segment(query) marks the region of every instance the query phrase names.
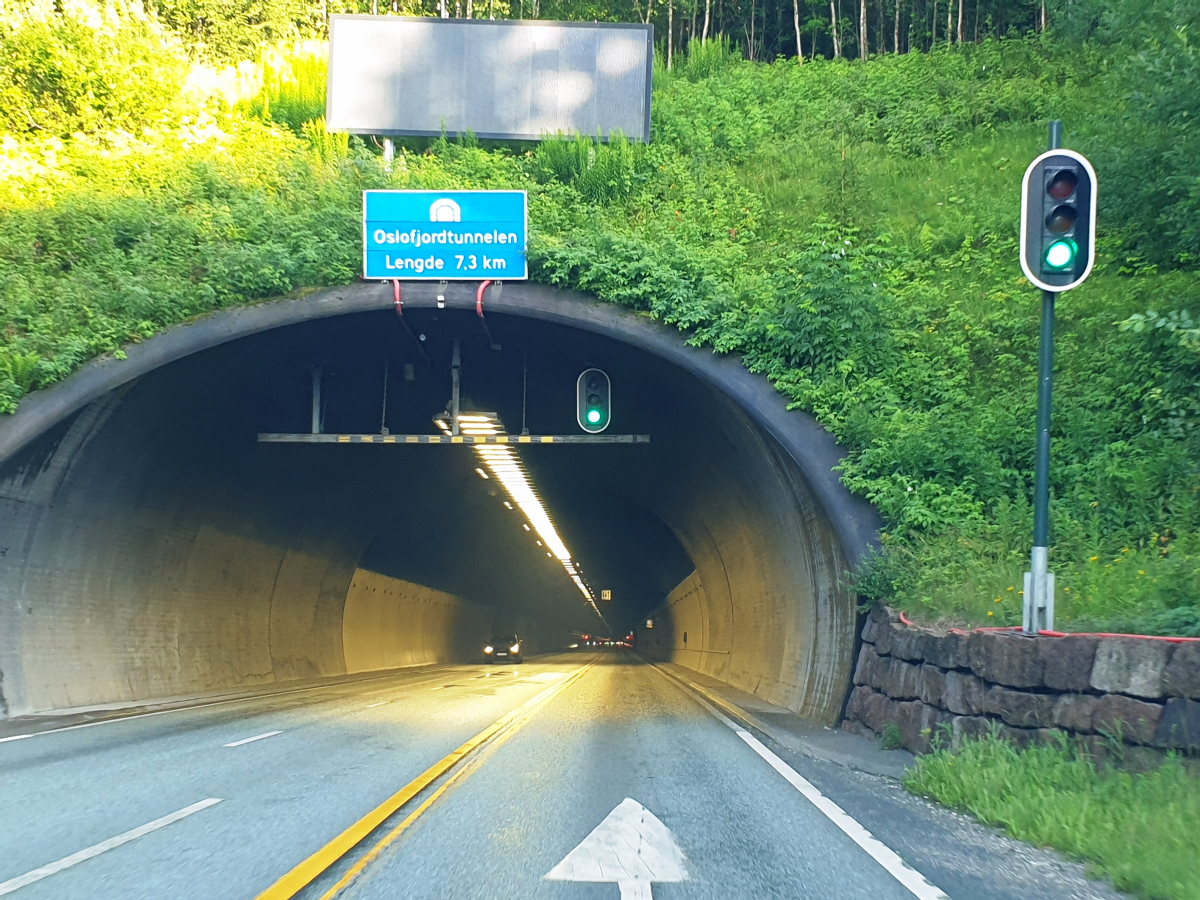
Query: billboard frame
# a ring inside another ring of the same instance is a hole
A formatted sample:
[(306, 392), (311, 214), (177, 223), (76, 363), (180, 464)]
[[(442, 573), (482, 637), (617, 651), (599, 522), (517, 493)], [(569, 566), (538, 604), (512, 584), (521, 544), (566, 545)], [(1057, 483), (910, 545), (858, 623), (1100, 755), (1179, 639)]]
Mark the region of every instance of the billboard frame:
[[(654, 25), (650, 23), (612, 23), (509, 19), (500, 20), (455, 18), (444, 19), (420, 16), (397, 16), (358, 14), (330, 14), (328, 24), (331, 51), (326, 94), (326, 110), (330, 108), (333, 99), (335, 74), (332, 62), (332, 50), (337, 22), (344, 19), (393, 21), (403, 19), (436, 23), (440, 26), (472, 27), (483, 26), (493, 27), (502, 22), (524, 27), (545, 27), (607, 29), (643, 32), (647, 46), (646, 69), (645, 111), (642, 135), (625, 135), (631, 139), (649, 143), (651, 136), (651, 106), (653, 86), (654, 44)], [(466, 133), (456, 131), (401, 129), (380, 130), (352, 128), (337, 128), (337, 132), (362, 135), (377, 135), (387, 137), (441, 137), (444, 133), (447, 137), (462, 138)], [(552, 136), (547, 134), (488, 133), (472, 132), (476, 138), (488, 140), (540, 141)], [(608, 143), (611, 135), (601, 135), (601, 141)]]

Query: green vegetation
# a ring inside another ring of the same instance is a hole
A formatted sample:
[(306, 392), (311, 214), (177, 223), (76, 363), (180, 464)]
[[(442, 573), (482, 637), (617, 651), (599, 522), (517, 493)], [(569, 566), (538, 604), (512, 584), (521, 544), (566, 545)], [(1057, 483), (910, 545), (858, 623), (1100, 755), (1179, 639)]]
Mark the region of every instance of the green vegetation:
[[(861, 592), (926, 620), (995, 624), (1017, 623), (1029, 539), (1039, 295), (1022, 278), (1016, 259), (1017, 192), (1025, 165), (1044, 145), (1047, 119), (1065, 118), (1068, 142), (1099, 161), (1104, 232), (1097, 274), (1060, 303), (1054, 442), (1054, 568), (1059, 575), (1059, 627), (1200, 634), (1200, 238), (1200, 164), (1190, 148), (1200, 107), (1200, 61), (1187, 36), (1197, 14), (1167, 2), (1138, 7), (1142, 25), (1119, 28), (1122, 0), (1100, 27), (1086, 19), (1087, 41), (1015, 36), (863, 61), (747, 62), (726, 41), (694, 42), (672, 69), (657, 68), (653, 144), (557, 139), (532, 146), (481, 146), (474, 139), (412, 142), (387, 172), (374, 143), (324, 131), (324, 63), (319, 40), (274, 47), (236, 68), (171, 69), (181, 40), (202, 60), (204, 45), (121, 7), (98, 25), (57, 13), (0, 20), (0, 261), (0, 410), (11, 412), (25, 392), (60, 380), (86, 361), (195, 315), (357, 277), (361, 190), (370, 187), (504, 187), (530, 190), (534, 279), (582, 289), (676, 325), (698, 344), (741, 356), (843, 441), (845, 482), (881, 508), (886, 532), (881, 553), (857, 576)], [(127, 53), (126, 71), (164, 72), (161, 78), (127, 79), (95, 57)], [(75, 42), (95, 60), (72, 70)], [(119, 26), (138, 40), (106, 37)], [(104, 91), (87, 80), (105, 70)]]
[(1055, 847), (1089, 863), (1093, 871), (1110, 876), (1118, 888), (1158, 900), (1190, 900), (1200, 895), (1200, 869), (1194, 864), (1200, 851), (1200, 784), (1175, 760), (1146, 775), (1097, 768), (1090, 758), (1069, 745), (1045, 746), (1019, 750), (1004, 740), (990, 737), (966, 742), (959, 753), (944, 749), (919, 758), (905, 785), (911, 790), (951, 807), (968, 811), (986, 823), (1002, 826), (1013, 836), (1033, 843)]

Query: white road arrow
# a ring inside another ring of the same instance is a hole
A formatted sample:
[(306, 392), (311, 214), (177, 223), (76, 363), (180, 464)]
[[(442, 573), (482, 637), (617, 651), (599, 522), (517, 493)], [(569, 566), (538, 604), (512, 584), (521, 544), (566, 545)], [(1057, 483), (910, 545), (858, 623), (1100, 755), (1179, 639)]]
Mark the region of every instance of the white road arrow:
[(671, 832), (659, 819), (637, 802), (627, 798), (612, 811), (585, 839), (545, 876), (545, 880), (618, 883), (621, 900), (652, 900), (651, 882), (679, 882), (688, 880), (685, 857)]

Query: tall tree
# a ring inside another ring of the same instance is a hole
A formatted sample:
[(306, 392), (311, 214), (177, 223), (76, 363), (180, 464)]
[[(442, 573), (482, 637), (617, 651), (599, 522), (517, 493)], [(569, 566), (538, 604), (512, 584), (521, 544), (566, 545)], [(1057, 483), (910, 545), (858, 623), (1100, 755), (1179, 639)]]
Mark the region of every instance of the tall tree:
[(835, 59), (842, 57), (839, 30), (839, 21), (838, 11), (835, 4), (837, 0), (830, 0), (831, 32)]
[(801, 31), (799, 5), (799, 0), (793, 0), (793, 21), (797, 46), (797, 56), (798, 62), (802, 64), (804, 59), (801, 37)]
[(667, 52), (667, 67), (669, 71), (672, 68), (673, 58), (674, 32), (674, 0), (668, 0), (668, 29)]
[(962, 44), (965, 40), (964, 23), (964, 9), (966, 0), (958, 0), (957, 36), (957, 41)]
[(750, 22), (748, 36), (748, 58), (753, 61), (755, 58), (755, 0), (750, 0)]
[(869, 54), (868, 37), (867, 0), (860, 0), (859, 13), (859, 58), (866, 59)]
[(900, 53), (901, 6), (901, 0), (896, 0), (895, 7), (894, 32), (894, 38), (893, 49), (896, 54)]

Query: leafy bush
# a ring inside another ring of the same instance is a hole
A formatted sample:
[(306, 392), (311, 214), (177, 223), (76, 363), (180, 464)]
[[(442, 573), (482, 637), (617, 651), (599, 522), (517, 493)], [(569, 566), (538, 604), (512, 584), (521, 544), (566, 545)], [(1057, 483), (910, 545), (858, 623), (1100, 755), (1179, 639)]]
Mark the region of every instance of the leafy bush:
[(621, 132), (615, 132), (607, 143), (577, 135), (572, 139), (559, 135), (540, 143), (534, 153), (539, 177), (543, 182), (553, 179), (565, 184), (572, 184), (585, 199), (593, 203), (604, 203), (627, 198), (634, 190), (639, 178), (638, 168), (640, 159), (644, 157), (644, 145), (631, 143)]
[(325, 26), (317, 17), (324, 6), (311, 5), (298, 0), (154, 0), (153, 7), (159, 19), (183, 37), (194, 55), (206, 60), (220, 62), (235, 62), (254, 58), (261, 48), (295, 37), (299, 32)]
[(114, 129), (137, 131), (144, 125), (156, 125), (171, 117), (187, 70), (179, 43), (136, 7), (116, 0), (103, 8), (89, 11), (74, 6), (61, 13), (30, 14), (0, 21), (0, 132), (63, 136)]
[(1200, 52), (1193, 41), (1200, 30), (1200, 5), (1176, 0), (1118, 0), (1101, 5), (1087, 4), (1067, 24), (1090, 33), (1115, 49), (1113, 64), (1102, 80), (1110, 101), (1089, 115), (1083, 147), (1102, 173), (1100, 197), (1105, 217), (1113, 231), (1120, 235), (1133, 264), (1183, 265), (1193, 269), (1200, 264), (1200, 159), (1194, 150), (1200, 112)]
[(289, 52), (282, 52), (277, 48), (269, 48), (263, 52), (256, 67), (263, 83), (260, 91), (246, 103), (245, 107), (250, 114), (267, 121), (273, 121), (288, 127), (296, 134), (302, 134), (306, 124), (319, 119), (324, 123), (328, 64), (327, 54), (311, 52), (302, 45)]

